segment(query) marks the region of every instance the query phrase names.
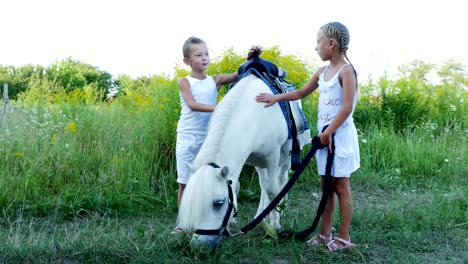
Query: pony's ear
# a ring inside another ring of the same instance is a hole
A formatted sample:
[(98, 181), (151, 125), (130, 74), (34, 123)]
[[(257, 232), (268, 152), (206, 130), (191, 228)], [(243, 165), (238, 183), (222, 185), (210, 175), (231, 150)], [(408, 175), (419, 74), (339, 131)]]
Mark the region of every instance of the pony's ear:
[(221, 169), (221, 173), (220, 175), (224, 178), (226, 178), (229, 172), (229, 170), (227, 166), (225, 166)]

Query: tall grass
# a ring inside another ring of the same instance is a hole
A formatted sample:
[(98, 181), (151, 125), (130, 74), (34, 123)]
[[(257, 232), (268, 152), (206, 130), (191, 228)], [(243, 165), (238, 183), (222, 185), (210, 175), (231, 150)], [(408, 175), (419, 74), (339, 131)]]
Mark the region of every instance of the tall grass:
[(174, 139), (167, 137), (163, 140), (168, 130), (173, 129), (175, 124), (160, 118), (160, 109), (151, 101), (148, 106), (138, 111), (115, 102), (110, 106), (105, 104), (93, 105), (55, 105), (51, 107), (38, 106), (33, 108), (20, 108), (10, 113), (7, 128), (0, 136), (0, 156), (3, 161), (0, 173), (2, 178), (0, 199), (2, 207), (14, 211), (21, 208), (27, 213), (35, 215), (47, 215), (56, 209), (68, 217), (87, 211), (132, 210), (147, 210), (156, 206), (170, 207), (173, 201), (172, 192), (168, 186), (172, 184), (174, 177), (173, 151)]
[[(9, 113), (6, 128), (0, 135), (0, 159), (4, 160), (0, 174), (0, 204), (6, 214), (11, 214), (20, 209), (27, 215), (49, 215), (53, 212), (68, 217), (90, 212), (119, 212), (150, 211), (159, 208), (176, 209), (174, 152), (175, 146), (175, 132), (178, 115), (178, 93), (172, 84), (159, 89), (157, 94), (149, 96), (130, 93), (109, 103), (90, 104), (82, 103), (62, 103), (51, 105), (38, 104), (27, 107), (19, 104)], [(466, 132), (460, 125), (441, 128), (432, 123), (425, 123), (420, 126), (398, 132), (390, 128), (359, 124), (362, 167), (360, 173), (368, 183), (374, 180), (376, 184), (399, 186), (403, 184), (449, 184), (466, 179), (468, 172), (465, 163), (467, 159)], [(313, 100), (309, 99), (302, 104), (309, 118), (316, 111)], [(305, 173), (315, 174), (313, 164)], [(253, 187), (252, 196), (257, 196), (257, 190)], [(315, 126), (311, 118), (312, 132)], [(255, 186), (257, 180), (249, 181)]]
[(416, 129), (406, 130), (402, 133), (398, 133), (392, 130), (384, 128), (379, 128), (375, 126), (365, 131), (361, 130), (360, 134), (361, 158), (362, 166), (365, 170), (384, 178), (396, 184), (412, 184), (425, 185), (425, 182), (431, 182), (435, 180), (442, 183), (450, 183), (453, 181), (462, 181), (468, 174), (468, 169), (465, 163), (468, 153), (466, 147), (466, 141), (467, 131), (460, 128), (461, 127), (448, 128), (443, 132), (439, 134), (430, 124), (426, 124)]
[[(2, 209), (0, 220), (0, 262), (14, 263), (43, 262), (135, 263), (174, 262), (190, 263), (267, 262), (369, 262), (373, 263), (424, 262), (466, 262), (466, 242), (468, 177), (465, 118), (467, 114), (462, 101), (456, 108), (441, 108), (436, 116), (425, 110), (426, 117), (405, 127), (397, 127), (395, 109), (399, 107), (395, 95), (392, 107), (384, 108), (382, 102), (370, 97), (362, 97), (356, 112), (361, 154), (361, 167), (352, 177), (355, 209), (352, 227), (353, 241), (359, 241), (360, 247), (349, 253), (331, 255), (299, 243), (268, 240), (257, 228), (251, 235), (226, 241), (218, 252), (210, 256), (201, 256), (189, 249), (187, 238), (175, 238), (168, 235), (176, 216), (175, 132), (180, 108), (176, 84), (154, 78), (136, 84), (130, 80), (123, 83), (125, 94), (109, 102), (95, 102), (92, 95), (79, 92), (52, 99), (35, 89), (16, 102), (11, 102), (5, 129), (0, 131), (0, 205)], [(291, 192), (283, 220), (285, 227), (296, 229), (310, 224), (320, 190), (320, 182), (313, 159)], [(255, 212), (260, 193), (257, 176), (251, 168), (244, 168), (239, 199), (239, 223), (247, 223)], [(314, 135), (317, 93), (303, 100), (303, 107)]]

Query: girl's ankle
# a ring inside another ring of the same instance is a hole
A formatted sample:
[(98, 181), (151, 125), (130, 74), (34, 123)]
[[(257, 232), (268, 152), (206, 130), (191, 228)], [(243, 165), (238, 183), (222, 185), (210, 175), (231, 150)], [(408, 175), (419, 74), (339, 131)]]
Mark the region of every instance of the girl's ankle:
[(339, 234), (336, 236), (344, 240), (349, 241), (350, 241), (350, 237), (349, 234), (344, 236), (340, 234)]

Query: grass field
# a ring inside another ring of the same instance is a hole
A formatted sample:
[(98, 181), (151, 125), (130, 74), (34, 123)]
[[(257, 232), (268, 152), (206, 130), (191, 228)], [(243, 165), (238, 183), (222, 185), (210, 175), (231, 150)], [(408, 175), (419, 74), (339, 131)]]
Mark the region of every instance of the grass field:
[[(224, 240), (214, 253), (198, 252), (189, 247), (189, 238), (186, 234), (170, 235), (176, 216), (175, 210), (164, 211), (156, 208), (153, 212), (129, 215), (91, 213), (65, 220), (52, 214), (47, 217), (35, 217), (23, 218), (20, 211), (16, 217), (3, 217), (0, 229), (0, 263), (466, 263), (468, 259), (466, 185), (455, 182), (449, 186), (440, 186), (434, 182), (434, 186), (427, 187), (403, 185), (398, 187), (392, 186), (388, 188), (379, 187), (372, 181), (379, 181), (378, 176), (370, 180), (361, 174), (356, 174), (353, 188), (355, 209), (351, 233), (353, 241), (358, 244), (357, 248), (347, 251), (329, 253), (323, 246), (311, 247), (298, 241), (270, 239), (259, 226), (246, 234)], [(298, 231), (308, 226), (313, 219), (320, 195), (317, 178), (312, 176), (293, 187), (290, 193), (287, 208), (284, 213), (283, 223), (286, 228)], [(239, 217), (237, 225), (232, 228), (234, 232), (250, 221), (256, 209), (256, 201), (240, 202), (239, 209)]]
[[(468, 263), (468, 183), (466, 129), (461, 126), (442, 127), (429, 123), (398, 132), (384, 127), (367, 126), (359, 131), (361, 154), (361, 167), (351, 178), (354, 198), (354, 214), (350, 236), (359, 247), (349, 251), (330, 253), (322, 247), (311, 248), (302, 242), (269, 238), (261, 228), (256, 228), (247, 234), (224, 240), (214, 253), (198, 252), (190, 249), (188, 235), (171, 235), (177, 215), (174, 159), (176, 107), (154, 105), (138, 108), (130, 104), (145, 104), (125, 97), (119, 104), (88, 106), (67, 105), (42, 108), (17, 108), (9, 113), (6, 127), (0, 134), (0, 158), (2, 162), (0, 173), (0, 263)], [(302, 230), (311, 223), (320, 198), (319, 179), (315, 172), (315, 163), (314, 159), (290, 192), (282, 223), (286, 229)], [(259, 197), (258, 182), (250, 169), (246, 168), (241, 177), (238, 223), (231, 230), (236, 232), (253, 218)]]

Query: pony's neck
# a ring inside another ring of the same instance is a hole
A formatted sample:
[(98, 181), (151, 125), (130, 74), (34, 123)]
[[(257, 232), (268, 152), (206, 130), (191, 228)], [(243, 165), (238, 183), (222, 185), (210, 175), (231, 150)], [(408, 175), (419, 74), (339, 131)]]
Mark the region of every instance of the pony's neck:
[[(248, 157), (248, 153), (244, 153), (239, 149), (235, 146), (240, 143), (235, 141), (231, 141), (227, 144), (222, 142), (222, 138), (217, 136), (207, 137), (208, 140), (204, 143), (202, 148), (198, 154), (196, 159), (194, 163), (195, 168), (197, 169), (206, 164), (213, 163), (221, 167), (227, 166), (229, 170), (229, 179), (235, 180), (239, 177), (241, 170)], [(227, 131), (225, 134), (229, 134)], [(237, 155), (233, 155), (234, 152)], [(229, 138), (229, 135), (226, 136)]]
[(233, 123), (239, 119), (239, 114), (236, 106), (238, 105), (240, 100), (244, 100), (241, 91), (233, 89), (222, 100), (223, 107), (217, 107), (211, 118), (210, 124), (207, 137), (194, 162), (195, 169), (197, 169), (204, 165), (211, 163), (214, 163), (221, 167), (228, 166), (229, 172), (229, 178), (235, 180), (239, 175), (243, 165), (246, 161), (250, 152), (249, 148), (241, 145), (244, 142), (242, 132), (244, 131), (239, 131)]

